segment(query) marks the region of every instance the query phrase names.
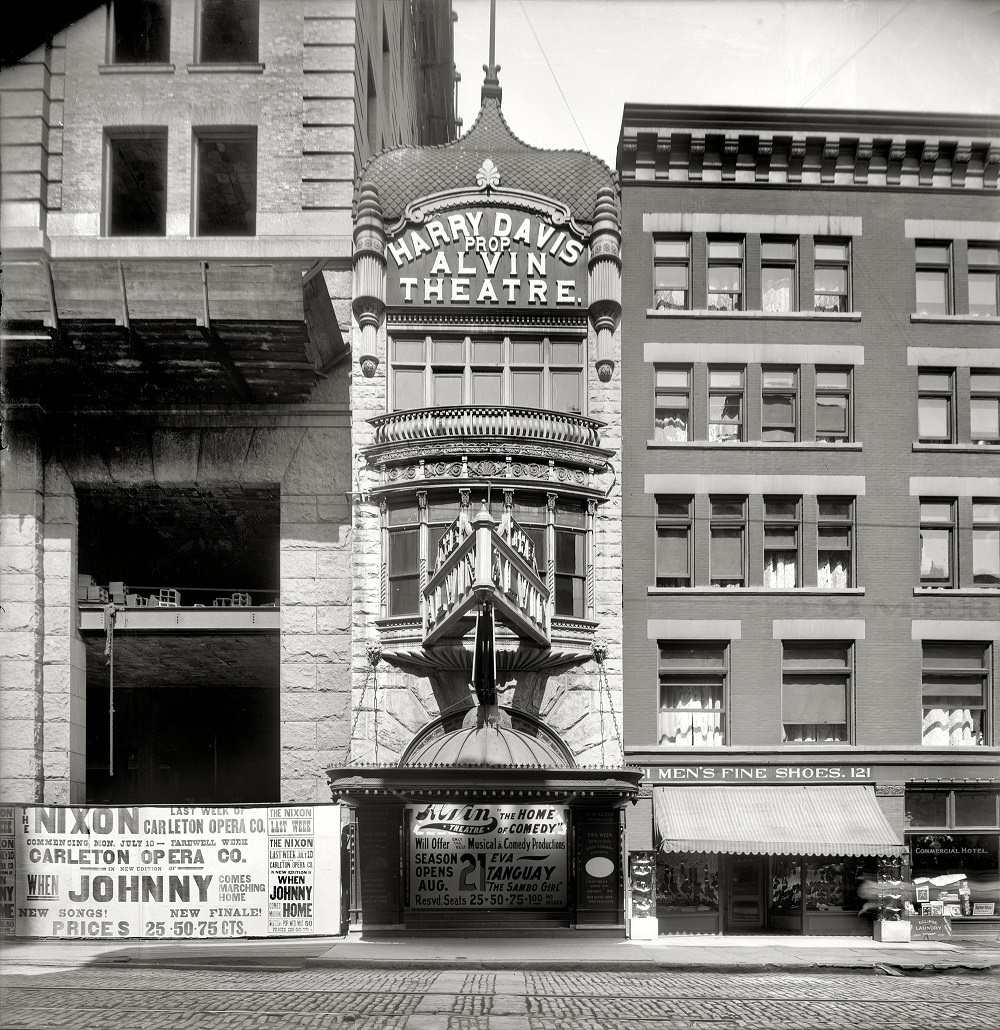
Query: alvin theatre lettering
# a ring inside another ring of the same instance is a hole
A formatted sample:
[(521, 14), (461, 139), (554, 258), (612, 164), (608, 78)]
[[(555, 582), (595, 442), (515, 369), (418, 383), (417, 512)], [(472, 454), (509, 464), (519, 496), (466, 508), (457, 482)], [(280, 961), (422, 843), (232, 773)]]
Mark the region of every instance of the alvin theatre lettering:
[(387, 242), (387, 302), (390, 306), (461, 305), (575, 308), (583, 303), (583, 277), (586, 273), (585, 245), (568, 230), (522, 212), (480, 208), (435, 217), (419, 227), (408, 227)]

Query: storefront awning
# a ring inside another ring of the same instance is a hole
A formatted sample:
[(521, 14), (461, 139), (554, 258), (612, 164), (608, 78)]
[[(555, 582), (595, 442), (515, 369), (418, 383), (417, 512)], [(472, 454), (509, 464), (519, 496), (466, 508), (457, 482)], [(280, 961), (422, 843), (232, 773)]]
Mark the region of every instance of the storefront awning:
[(726, 854), (884, 856), (901, 854), (903, 846), (881, 811), (871, 787), (860, 785), (817, 786), (697, 786), (654, 788), (654, 813), (663, 851)]

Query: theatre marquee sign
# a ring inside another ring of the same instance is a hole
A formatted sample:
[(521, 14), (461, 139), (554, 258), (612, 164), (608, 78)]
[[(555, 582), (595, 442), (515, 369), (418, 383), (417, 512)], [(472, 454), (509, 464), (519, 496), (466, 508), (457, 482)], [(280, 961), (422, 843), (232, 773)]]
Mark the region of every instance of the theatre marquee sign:
[(584, 305), (587, 268), (584, 243), (567, 224), (561, 226), (541, 216), (510, 208), (473, 207), (435, 215), (416, 225), (410, 223), (386, 241), (387, 303), (390, 307), (427, 306), (482, 306), (502, 308), (543, 308), (574, 309)]

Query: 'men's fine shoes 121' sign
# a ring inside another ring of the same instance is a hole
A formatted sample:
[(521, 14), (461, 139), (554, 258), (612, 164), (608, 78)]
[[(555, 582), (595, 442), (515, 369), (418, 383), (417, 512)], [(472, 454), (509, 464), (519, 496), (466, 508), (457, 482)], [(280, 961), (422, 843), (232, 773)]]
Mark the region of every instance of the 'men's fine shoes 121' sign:
[(644, 778), (648, 783), (669, 782), (699, 782), (722, 783), (751, 782), (767, 783), (771, 782), (788, 783), (872, 781), (872, 766), (824, 765), (770, 765), (736, 764), (730, 765), (689, 765), (653, 766), (644, 768)]

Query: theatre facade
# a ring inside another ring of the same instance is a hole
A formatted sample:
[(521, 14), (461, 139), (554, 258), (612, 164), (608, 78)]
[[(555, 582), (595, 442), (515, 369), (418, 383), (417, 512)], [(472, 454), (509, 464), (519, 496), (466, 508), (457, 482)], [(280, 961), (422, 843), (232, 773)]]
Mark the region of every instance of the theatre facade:
[(350, 762), (329, 771), (332, 796), (351, 810), (356, 841), (351, 920), (364, 926), (624, 926), (623, 810), (638, 791), (639, 771), (624, 769), (621, 731), (620, 298), (619, 213), (613, 174), (602, 161), (580, 152), (538, 150), (517, 139), (503, 118), (495, 70), (490, 69), (477, 122), (459, 142), (438, 147), (405, 147), (384, 152), (364, 165), (356, 189), (352, 363), (354, 591)]

